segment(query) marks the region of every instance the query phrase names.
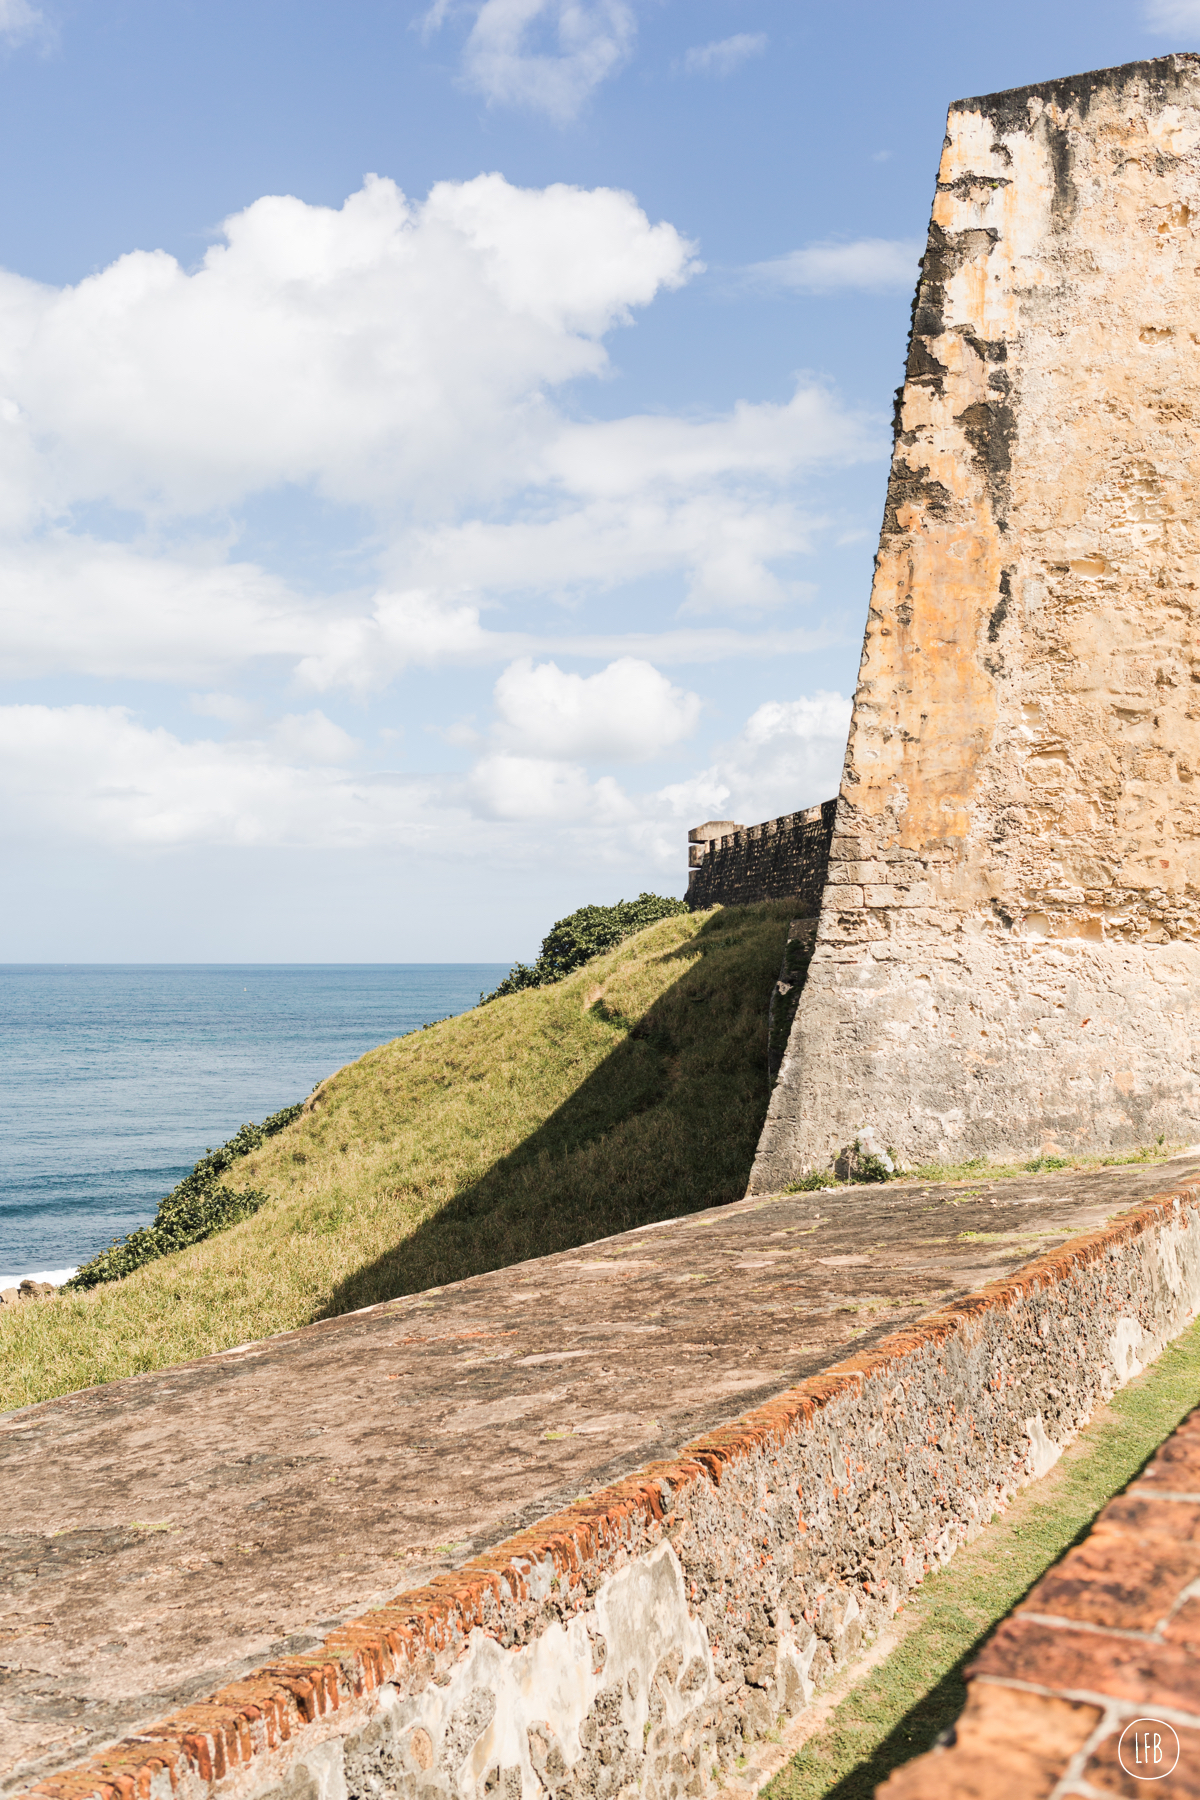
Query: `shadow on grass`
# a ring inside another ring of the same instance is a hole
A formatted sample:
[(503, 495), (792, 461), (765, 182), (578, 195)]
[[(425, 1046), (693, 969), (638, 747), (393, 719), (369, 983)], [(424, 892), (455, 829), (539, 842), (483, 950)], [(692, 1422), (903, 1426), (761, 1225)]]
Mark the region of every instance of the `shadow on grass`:
[(895, 1769), (932, 1749), (941, 1735), (950, 1729), (961, 1714), (967, 1696), (962, 1671), (990, 1634), (990, 1629), (953, 1668), (945, 1674), (899, 1722), (868, 1758), (858, 1764), (831, 1787), (822, 1791), (822, 1800), (873, 1800), (876, 1790)]
[[(626, 1016), (602, 999), (591, 1009), (613, 1035), (613, 1048), (597, 1069), (520, 1144), (387, 1251), (339, 1284), (321, 1313), (324, 1317), (585, 1243), (646, 1223), (737, 1199), (744, 1195), (769, 1096), (766, 1066), (767, 1008), (794, 902), (716, 912), (695, 936), (663, 959), (687, 966), (640, 1016)], [(568, 1032), (551, 1007), (543, 1017), (542, 1032)], [(619, 971), (608, 992), (620, 991)]]

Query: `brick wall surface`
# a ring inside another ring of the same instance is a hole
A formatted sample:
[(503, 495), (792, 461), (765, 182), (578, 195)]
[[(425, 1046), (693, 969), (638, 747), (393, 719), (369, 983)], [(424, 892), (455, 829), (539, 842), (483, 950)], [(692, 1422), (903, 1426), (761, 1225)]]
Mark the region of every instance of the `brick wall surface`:
[[(666, 1800), (717, 1793), (748, 1745), (803, 1709), (816, 1691), (894, 1611), (928, 1568), (942, 1564), (1021, 1483), (1044, 1471), (1101, 1400), (1132, 1375), (1193, 1317), (1200, 1302), (1200, 1184), (1187, 1184), (917, 1322), (690, 1445), (680, 1454), (589, 1496), (484, 1554), (330, 1633), (318, 1653), (278, 1660), (78, 1766), (39, 1780), (29, 1792), (43, 1800), (199, 1800), (225, 1794), (274, 1800), (604, 1800), (619, 1792)], [(1125, 1633), (1136, 1663), (1123, 1694), (1140, 1705), (1137, 1668), (1154, 1655), (1179, 1686), (1181, 1648), (1141, 1612)], [(1082, 1618), (1068, 1638), (1078, 1659), (1119, 1658), (1116, 1638), (1093, 1633)], [(1175, 1511), (1178, 1581), (1192, 1580), (1191, 1509)], [(1029, 1748), (1035, 1779), (1047, 1760), (1042, 1727)], [(1045, 1633), (1040, 1613), (1015, 1629)], [(1075, 1720), (1082, 1701), (1056, 1700)]]
[(968, 1672), (968, 1701), (950, 1746), (933, 1751), (896, 1772), (879, 1791), (882, 1800), (998, 1800), (1150, 1793), (1176, 1797), (1200, 1793), (1200, 1409), (1171, 1436), (1125, 1493), (1102, 1510), (1085, 1542), (1068, 1552), (1001, 1626)]
[(693, 911), (717, 905), (748, 905), (774, 899), (796, 898), (798, 912), (817, 912), (826, 877), (837, 800), (829, 800), (822, 805), (723, 834), (697, 847), (702, 857), (691, 870), (686, 900)]

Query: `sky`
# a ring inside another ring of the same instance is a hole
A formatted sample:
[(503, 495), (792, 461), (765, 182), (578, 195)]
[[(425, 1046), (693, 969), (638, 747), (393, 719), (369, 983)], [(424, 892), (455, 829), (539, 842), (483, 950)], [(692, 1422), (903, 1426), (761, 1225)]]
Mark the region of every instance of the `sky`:
[(890, 418), (948, 106), (959, 97), (1200, 46), (1200, 0), (1022, 0), (956, 14), (952, 32), (894, 3), (743, 0), (0, 0), (0, 830), (0, 961), (441, 961), (529, 958), (553, 920), (581, 904), (686, 888), (686, 831), (710, 817), (752, 823), (829, 798), (839, 781), (890, 451)]

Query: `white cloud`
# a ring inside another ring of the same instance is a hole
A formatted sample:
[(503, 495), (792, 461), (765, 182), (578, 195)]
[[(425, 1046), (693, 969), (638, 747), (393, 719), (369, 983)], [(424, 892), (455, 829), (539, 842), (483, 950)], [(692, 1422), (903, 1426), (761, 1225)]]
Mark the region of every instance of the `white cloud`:
[(812, 244), (777, 258), (750, 265), (743, 273), (749, 285), (784, 291), (819, 293), (851, 289), (874, 291), (914, 288), (924, 246), (919, 240), (866, 238), (844, 243), (828, 242)]
[(50, 29), (44, 15), (25, 0), (0, 0), (0, 40), (14, 45), (34, 39), (44, 38), (49, 34)]
[[(181, 685), (201, 734), (193, 742), (126, 707), (33, 705), (0, 709), (3, 828), (14, 841), (132, 851), (235, 849), (371, 850), (536, 862), (573, 843), (581, 865), (682, 867), (681, 828), (729, 805), (750, 821), (822, 797), (845, 732), (822, 698), (765, 708), (687, 784), (645, 792), (603, 770), (668, 754), (698, 729), (702, 701), (661, 667), (820, 648), (837, 634), (799, 627), (792, 609), (812, 596), (798, 561), (829, 527), (803, 483), (812, 473), (886, 455), (883, 421), (848, 411), (825, 385), (804, 376), (786, 401), (737, 404), (722, 414), (584, 419), (577, 383), (607, 373), (606, 336), (697, 266), (687, 240), (620, 193), (557, 186), (530, 192), (491, 175), (436, 186), (422, 203), (373, 177), (338, 210), (270, 197), (239, 213), (193, 271), (161, 252), (135, 253), (61, 291), (0, 272), (0, 671), (25, 680), (64, 674)], [(365, 745), (312, 701), (333, 691), (378, 692), (405, 670), (451, 664), (501, 667), (493, 709), (454, 736), (468, 772), (414, 777), (379, 771)], [(315, 493), (356, 551), (354, 586), (322, 592), (237, 549), (253, 497), (291, 488), (297, 509)], [(633, 582), (668, 581), (686, 611), (732, 614), (775, 608), (780, 624), (764, 632), (645, 619), (641, 631), (581, 630), (565, 606), (561, 628), (528, 630), (519, 602), (532, 593), (575, 602)], [(262, 681), (292, 686), (287, 701), (265, 702)], [(571, 672), (585, 656), (605, 665), (591, 675)]]
[[(224, 686), (235, 668), (272, 661), (310, 690), (381, 688), (407, 667), (553, 653), (562, 640), (484, 626), (486, 607), (527, 594), (594, 595), (633, 580), (680, 577), (691, 611), (774, 609), (809, 597), (795, 566), (824, 524), (795, 492), (803, 474), (886, 455), (884, 421), (848, 411), (824, 385), (805, 377), (787, 402), (740, 403), (716, 416), (571, 420), (554, 398), (557, 387), (607, 370), (605, 335), (696, 267), (690, 244), (668, 224), (653, 225), (628, 194), (558, 185), (533, 192), (492, 175), (437, 186), (416, 204), (389, 181), (372, 178), (338, 210), (275, 196), (227, 220), (223, 237), (190, 273), (163, 252), (133, 252), (76, 286), (58, 290), (0, 272), (0, 583), (6, 614), (0, 669), (25, 678), (59, 671)], [(238, 506), (290, 485), (354, 510), (341, 530), (374, 531), (375, 578), (356, 591), (301, 595), (272, 569), (235, 556)], [(125, 509), (122, 542), (95, 535), (96, 505)], [(713, 655), (685, 633), (679, 655)], [(596, 655), (623, 653), (612, 637)]]
[[(657, 632), (539, 632), (485, 627), (479, 603), (415, 588), (312, 602), (251, 563), (195, 563), (63, 534), (0, 552), (0, 592), (5, 593), (5, 630), (0, 636), (0, 674), (15, 680), (56, 673), (187, 683), (277, 667), (309, 691), (379, 691), (407, 669), (503, 663), (523, 655), (565, 654), (607, 660), (626, 655), (659, 662), (700, 664), (821, 649), (834, 640), (826, 630), (788, 626), (763, 632), (673, 626)], [(721, 533), (758, 526), (760, 554), (808, 543), (808, 533), (782, 508), (773, 533), (770, 513), (681, 512), (671, 533), (665, 508), (638, 512), (636, 540), (623, 535), (636, 521), (612, 507), (545, 526), (463, 528), (450, 544), (419, 552), (450, 579), (493, 589), (611, 582), (643, 571), (660, 571), (697, 558), (708, 543), (717, 553)], [(222, 691), (194, 696), (191, 710), (241, 727), (259, 719), (259, 707)], [(715, 565), (696, 572), (711, 588), (719, 571)], [(760, 576), (752, 559), (745, 571), (748, 586)], [(733, 575), (728, 546), (720, 565)], [(791, 583), (798, 596), (807, 598), (805, 583)]]
[(192, 682), (267, 658), (286, 659), (327, 646), (330, 632), (313, 602), (304, 603), (279, 579), (253, 564), (184, 559), (61, 531), (0, 547), (0, 578), (4, 623), (0, 638), (0, 673), (20, 679), (67, 671), (98, 676)]
[(381, 592), (375, 596), (369, 609), (328, 618), (321, 633), (311, 635), (312, 650), (296, 663), (296, 675), (303, 686), (322, 691), (341, 686), (361, 690), (382, 688), (406, 667), (496, 660), (498, 634), (488, 634), (481, 625), (478, 605), (443, 601), (425, 591), (414, 589), (400, 592)]
[[(785, 404), (744, 404), (709, 420), (645, 416), (588, 424), (557, 422), (517, 478), (526, 488), (511, 499), (507, 516), (398, 527), (380, 557), (384, 582), (375, 592), (302, 598), (281, 578), (250, 561), (224, 561), (225, 541), (191, 541), (174, 552), (157, 548), (161, 535), (121, 545), (60, 528), (0, 546), (0, 589), (6, 596), (0, 672), (25, 677), (67, 669), (101, 676), (186, 681), (220, 680), (238, 665), (275, 661), (311, 689), (380, 688), (407, 667), (495, 660), (560, 648), (564, 640), (484, 627), (481, 608), (486, 596), (599, 592), (628, 581), (680, 572), (691, 612), (764, 610), (805, 601), (813, 590), (782, 567), (812, 549), (822, 522), (792, 496), (804, 472), (883, 457), (887, 446), (883, 422), (843, 410), (826, 388), (808, 383)], [(698, 660), (771, 648), (754, 638), (657, 633), (651, 656)], [(622, 654), (618, 639), (608, 636), (580, 653), (607, 656)]]
[(635, 762), (649, 760), (693, 734), (701, 713), (700, 697), (674, 686), (646, 660), (622, 657), (591, 677), (565, 672), (552, 662), (535, 665), (529, 657), (514, 661), (500, 676), (493, 690), (501, 737), (510, 748), (560, 761)]
[(706, 74), (725, 77), (747, 60), (763, 53), (767, 44), (766, 33), (739, 33), (724, 39), (688, 49), (683, 59), (686, 72), (694, 74)]
[(268, 739), (185, 743), (165, 729), (145, 727), (124, 707), (0, 706), (0, 763), (6, 834), (18, 841), (78, 842), (120, 848), (162, 848), (188, 846), (351, 848), (428, 840), (434, 818), (425, 796), (429, 783), (350, 776), (312, 757), (342, 748), (337, 728), (315, 714), (301, 722), (282, 722), (275, 743)]
[(337, 211), (286, 197), (263, 198), (225, 222), (223, 238), (190, 274), (165, 252), (132, 252), (74, 287), (57, 290), (0, 273), (0, 471), (31, 519), (87, 499), (158, 513), (199, 513), (287, 483), (309, 483), (333, 501), (420, 513), (503, 492), (558, 426), (548, 390), (607, 367), (602, 337), (666, 286), (678, 286), (691, 272), (691, 246), (668, 224), (651, 225), (630, 196), (610, 190), (517, 189), (495, 174), (435, 185), (425, 202), (410, 203), (393, 182), (373, 177)]
[(190, 709), (196, 716), (214, 718), (232, 727), (246, 730), (260, 718), (261, 709), (257, 705), (241, 696), (219, 691), (193, 694), (189, 698)]
[[(146, 726), (123, 706), (0, 706), (0, 824), (7, 843), (99, 846), (120, 850), (239, 849), (398, 850), (448, 855), (505, 851), (518, 860), (546, 853), (541, 827), (548, 821), (568, 822), (583, 832), (637, 820), (637, 808), (609, 776), (594, 782), (576, 764), (497, 751), (487, 753), (466, 777), (364, 773), (339, 766), (359, 747), (320, 713), (285, 720), (255, 739), (183, 741), (168, 730)], [(514, 839), (499, 824), (528, 821), (534, 834)], [(483, 820), (491, 832), (483, 839), (471, 821)]]
[(1144, 16), (1151, 29), (1162, 32), (1189, 31), (1200, 29), (1200, 0), (1149, 0), (1144, 9)]
[(661, 789), (658, 799), (670, 815), (693, 827), (711, 816), (736, 818), (740, 824), (753, 824), (824, 801), (838, 793), (852, 709), (851, 699), (835, 693), (819, 692), (809, 697), (763, 703), (756, 709), (737, 738), (719, 748), (711, 765), (686, 781)]
[(317, 708), (304, 714), (286, 714), (273, 725), (270, 732), (270, 741), (273, 751), (287, 762), (306, 767), (312, 766), (329, 768), (353, 763), (362, 755), (363, 746)]
[(798, 475), (878, 458), (886, 454), (883, 420), (847, 412), (821, 384), (804, 381), (788, 403), (739, 403), (727, 414), (708, 419), (637, 416), (611, 421), (564, 425), (541, 449), (534, 473), (558, 502), (549, 506), (539, 488), (536, 504), (501, 521), (479, 519), (417, 530), (392, 552), (392, 566), (432, 591), (553, 592), (603, 588), (677, 569), (685, 574), (689, 610), (763, 610), (805, 599), (812, 590), (773, 566), (810, 551), (822, 522), (793, 498)]
[(520, 590), (565, 592), (611, 588), (621, 582), (680, 570), (686, 575), (689, 609), (700, 612), (719, 607), (760, 610), (805, 597), (811, 590), (802, 583), (783, 580), (769, 566), (773, 559), (793, 557), (812, 548), (814, 530), (793, 502), (760, 493), (748, 498), (717, 492), (684, 499), (652, 494), (561, 509), (556, 517), (524, 518), (497, 524), (481, 520), (430, 535), (413, 548), (414, 567), (434, 586), (485, 585), (497, 593)]
[[(503, 707), (520, 702), (522, 681), (537, 718), (521, 748), (498, 743), (484, 750), (467, 776), (372, 773), (350, 767), (362, 747), (319, 711), (285, 717), (252, 737), (186, 742), (164, 728), (147, 726), (126, 707), (29, 705), (0, 707), (0, 826), (10, 844), (101, 846), (119, 850), (212, 849), (396, 850), (455, 857), (469, 843), (472, 853), (528, 862), (569, 854), (615, 866), (683, 868), (685, 829), (710, 816), (734, 816), (748, 824), (828, 798), (839, 783), (851, 702), (833, 693), (764, 704), (698, 775), (655, 791), (631, 793), (608, 774), (592, 781), (576, 756), (597, 689), (580, 702), (575, 719), (560, 670), (537, 693), (537, 671), (525, 668), (501, 697), (500, 737), (508, 727)], [(651, 670), (635, 675), (659, 709), (660, 732), (686, 730), (694, 696), (680, 695)], [(579, 835), (568, 847), (544, 834), (548, 822)]]
[[(474, 22), (463, 51), (463, 82), (491, 103), (523, 107), (539, 112), (561, 125), (574, 119), (597, 86), (627, 63), (637, 34), (633, 7), (624, 0), (482, 0), (476, 2)], [(440, 28), (452, 13), (461, 9), (439, 0), (424, 17), (426, 32)]]
[(828, 388), (818, 382), (800, 381), (791, 400), (784, 404), (738, 402), (728, 414), (708, 419), (637, 415), (601, 423), (565, 427), (545, 446), (540, 460), (548, 476), (575, 494), (612, 496), (644, 492), (648, 485), (680, 488), (689, 491), (727, 476), (761, 476), (778, 483), (808, 467), (859, 461), (877, 452), (875, 420), (843, 411)]
[(474, 815), (488, 820), (522, 822), (531, 824), (570, 823), (585, 829), (631, 819), (636, 812), (612, 777), (604, 777), (592, 784), (582, 766), (497, 752), (485, 755), (473, 768), (465, 784), (466, 799)]

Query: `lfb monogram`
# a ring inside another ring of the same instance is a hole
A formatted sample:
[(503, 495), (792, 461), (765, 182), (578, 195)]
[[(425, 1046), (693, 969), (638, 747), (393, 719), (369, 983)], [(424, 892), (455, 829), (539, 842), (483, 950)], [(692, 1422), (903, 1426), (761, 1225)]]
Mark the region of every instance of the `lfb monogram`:
[(1151, 1718), (1142, 1718), (1133, 1721), (1124, 1728), (1118, 1746), (1118, 1759), (1123, 1770), (1138, 1779), (1151, 1781), (1161, 1779), (1173, 1771), (1178, 1761), (1180, 1749), (1178, 1737), (1172, 1727), (1164, 1721)]

